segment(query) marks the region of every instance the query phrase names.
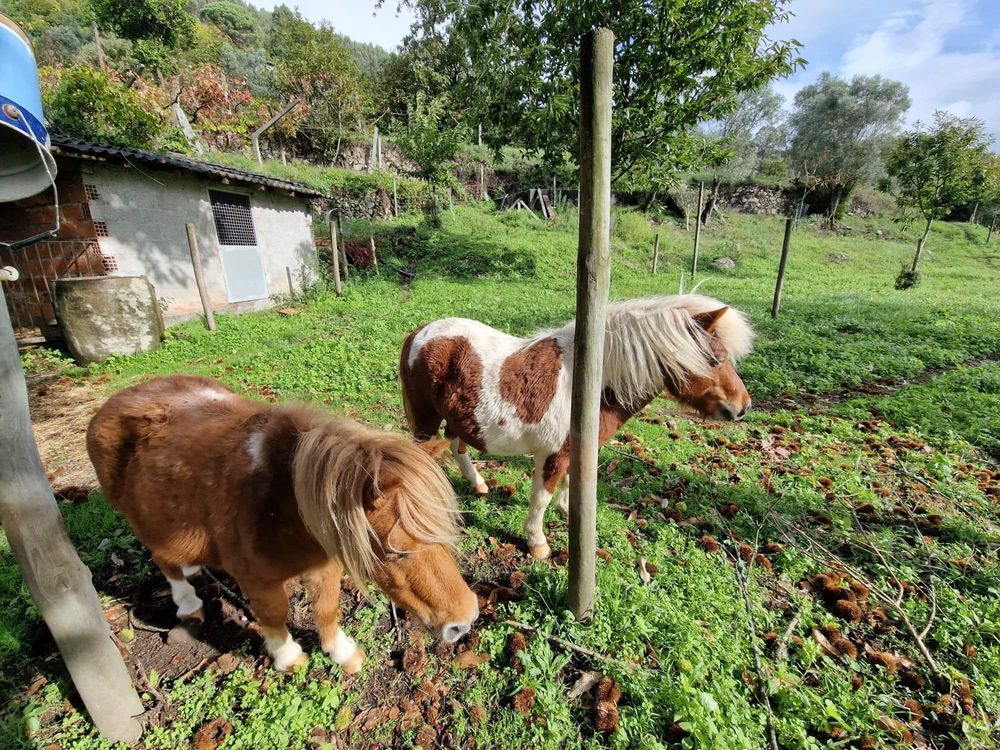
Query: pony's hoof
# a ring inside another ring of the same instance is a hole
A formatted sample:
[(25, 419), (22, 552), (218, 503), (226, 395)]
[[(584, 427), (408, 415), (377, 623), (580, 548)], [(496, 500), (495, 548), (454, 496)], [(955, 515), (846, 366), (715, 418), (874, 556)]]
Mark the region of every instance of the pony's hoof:
[(485, 483), (481, 483), (474, 488), (474, 491), (477, 496), (485, 496), (489, 494), (489, 488)]
[(204, 607), (202, 607), (191, 613), (178, 616), (182, 624), (192, 623), (201, 625), (205, 620), (205, 614)]
[(294, 643), (284, 646), (275, 654), (272, 657), (274, 667), (277, 671), (286, 672), (290, 671), (304, 664), (308, 661), (308, 656), (302, 650), (298, 643)]
[(548, 543), (544, 543), (540, 545), (533, 545), (529, 546), (529, 552), (533, 558), (541, 560), (548, 559), (551, 555), (551, 549)]
[(342, 665), (345, 674), (350, 675), (357, 674), (361, 669), (366, 655), (362, 649), (357, 648), (349, 660)]

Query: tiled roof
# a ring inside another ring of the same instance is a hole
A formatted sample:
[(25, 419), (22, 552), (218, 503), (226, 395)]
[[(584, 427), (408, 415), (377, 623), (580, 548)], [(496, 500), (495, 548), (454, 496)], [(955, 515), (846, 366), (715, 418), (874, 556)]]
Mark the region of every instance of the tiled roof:
[(300, 183), (267, 176), (231, 167), (171, 154), (164, 154), (140, 149), (93, 143), (52, 132), (51, 137), (52, 150), (56, 155), (80, 156), (126, 164), (136, 162), (155, 167), (180, 169), (216, 178), (222, 181), (265, 186), (299, 195), (313, 197), (327, 197), (323, 193)]

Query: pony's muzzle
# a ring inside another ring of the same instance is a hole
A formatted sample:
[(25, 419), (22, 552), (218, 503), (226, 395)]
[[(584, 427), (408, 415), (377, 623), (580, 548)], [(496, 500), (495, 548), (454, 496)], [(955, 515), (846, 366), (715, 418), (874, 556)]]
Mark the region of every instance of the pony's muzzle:
[(464, 623), (450, 623), (443, 627), (442, 632), (442, 639), (449, 643), (453, 643), (457, 641), (471, 630), (471, 625)]

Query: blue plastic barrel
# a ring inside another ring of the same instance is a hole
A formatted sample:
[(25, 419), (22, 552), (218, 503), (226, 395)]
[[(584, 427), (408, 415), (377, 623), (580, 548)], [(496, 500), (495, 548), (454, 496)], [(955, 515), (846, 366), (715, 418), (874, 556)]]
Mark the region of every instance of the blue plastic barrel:
[(0, 14), (0, 201), (10, 201), (33, 195), (48, 187), (56, 172), (55, 162), (49, 150), (50, 144), (44, 120), (36, 62), (29, 39), (22, 29), (7, 16)]

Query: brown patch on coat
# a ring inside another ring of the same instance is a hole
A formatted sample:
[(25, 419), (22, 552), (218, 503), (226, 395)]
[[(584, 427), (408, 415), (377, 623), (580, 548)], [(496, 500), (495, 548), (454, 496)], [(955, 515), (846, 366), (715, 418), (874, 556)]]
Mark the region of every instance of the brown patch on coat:
[(412, 432), (418, 440), (425, 440), (436, 435), (442, 421), (446, 422), (447, 433), (480, 450), (484, 450), (480, 429), (475, 417), (480, 395), (483, 368), (482, 363), (468, 339), (462, 336), (433, 338), (423, 343), (413, 367), (409, 366), (409, 359), (414, 337), (423, 329), (417, 329), (407, 337), (401, 352), (400, 371), (404, 401)]
[(525, 423), (536, 424), (542, 420), (556, 393), (559, 375), (562, 368), (562, 351), (555, 338), (546, 338), (522, 349), (506, 358), (501, 368), (499, 383), (500, 396), (514, 407), (516, 414)]

